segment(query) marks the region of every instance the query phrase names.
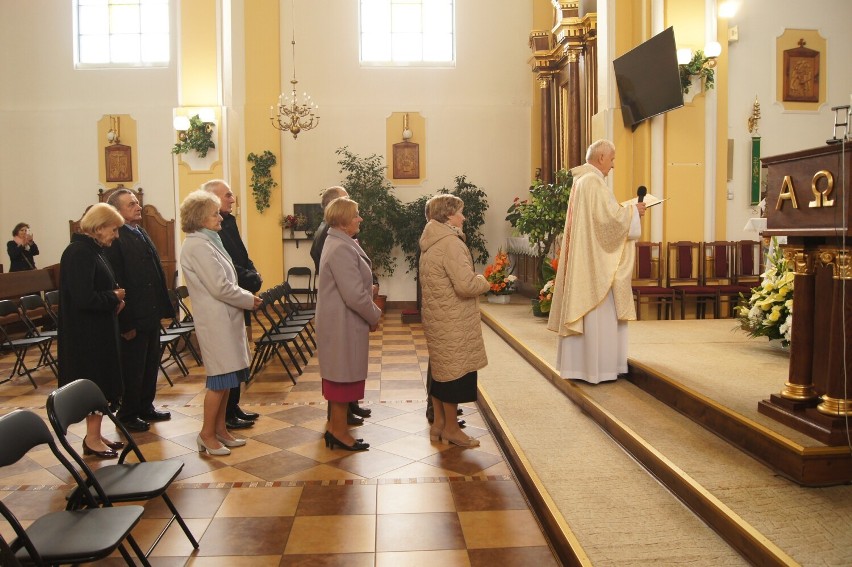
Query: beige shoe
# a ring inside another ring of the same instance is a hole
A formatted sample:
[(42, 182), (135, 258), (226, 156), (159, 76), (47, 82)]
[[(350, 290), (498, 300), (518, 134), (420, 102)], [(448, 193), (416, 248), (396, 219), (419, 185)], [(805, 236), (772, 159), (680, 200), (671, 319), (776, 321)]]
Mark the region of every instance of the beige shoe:
[(228, 439), (222, 436), (216, 435), (217, 439), (226, 447), (240, 447), (246, 445), (246, 440), (240, 438)]
[(442, 431), (440, 438), (443, 444), (448, 445), (453, 444), (462, 447), (472, 448), (473, 447), (478, 447), (480, 444), (479, 440), (468, 436), (463, 433), (457, 438), (451, 438), (443, 434)]

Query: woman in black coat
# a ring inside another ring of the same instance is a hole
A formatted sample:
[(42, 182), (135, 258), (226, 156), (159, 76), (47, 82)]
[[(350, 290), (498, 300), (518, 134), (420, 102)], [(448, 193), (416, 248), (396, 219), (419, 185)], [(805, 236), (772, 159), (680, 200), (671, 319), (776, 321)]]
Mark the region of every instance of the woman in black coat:
[(35, 265), (34, 256), (39, 255), (39, 248), (33, 240), (32, 232), (28, 224), (21, 222), (16, 225), (12, 232), (13, 240), (8, 241), (7, 246), (7, 252), (10, 258), (10, 272), (31, 270), (35, 269)]
[[(80, 220), (81, 234), (74, 234), (60, 261), (60, 311), (58, 331), (59, 375), (58, 385), (63, 386), (79, 379), (88, 379), (97, 384), (111, 404), (119, 402), (123, 390), (121, 372), (117, 315), (124, 307), (125, 290), (118, 287), (111, 267), (103, 252), (118, 236), (118, 228), (124, 224), (123, 217), (112, 207), (102, 202), (91, 207)], [(92, 414), (87, 417), (87, 432), (83, 442), (83, 452), (103, 458), (116, 458), (123, 443), (106, 441), (101, 434), (102, 415)]]

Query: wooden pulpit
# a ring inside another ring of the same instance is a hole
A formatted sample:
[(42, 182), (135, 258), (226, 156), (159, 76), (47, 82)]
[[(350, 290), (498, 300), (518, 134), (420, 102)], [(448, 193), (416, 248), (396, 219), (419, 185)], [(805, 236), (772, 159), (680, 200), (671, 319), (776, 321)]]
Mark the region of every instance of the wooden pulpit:
[(848, 249), (852, 218), (850, 202), (850, 182), (852, 178), (852, 150), (837, 144), (761, 159), (768, 172), (766, 200), (767, 224), (766, 236), (787, 236), (787, 244), (783, 246), (784, 256), (795, 272), (789, 377), (782, 391), (759, 403), (758, 411), (829, 445), (843, 445), (847, 443), (846, 419), (852, 415), (852, 379), (845, 374), (852, 371), (852, 356), (845, 337), (852, 337), (852, 250)]

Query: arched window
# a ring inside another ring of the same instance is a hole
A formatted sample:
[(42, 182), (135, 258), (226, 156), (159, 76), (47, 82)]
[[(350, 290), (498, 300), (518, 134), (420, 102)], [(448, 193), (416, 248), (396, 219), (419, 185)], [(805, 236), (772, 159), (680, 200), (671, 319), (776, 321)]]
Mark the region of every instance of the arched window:
[(74, 0), (74, 44), (75, 68), (112, 67), (165, 66), (170, 60), (169, 15), (169, 0)]
[(455, 64), (454, 17), (454, 0), (360, 0), (360, 60), (363, 65), (434, 66), (449, 66)]

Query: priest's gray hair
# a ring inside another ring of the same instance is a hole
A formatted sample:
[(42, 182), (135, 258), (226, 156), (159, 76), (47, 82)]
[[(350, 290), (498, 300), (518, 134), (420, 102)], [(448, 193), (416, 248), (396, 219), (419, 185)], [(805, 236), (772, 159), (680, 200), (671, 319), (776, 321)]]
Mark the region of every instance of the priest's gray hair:
[(600, 156), (610, 152), (614, 153), (615, 149), (614, 144), (610, 141), (605, 139), (601, 139), (594, 142), (588, 147), (586, 155), (586, 162), (591, 163)]

